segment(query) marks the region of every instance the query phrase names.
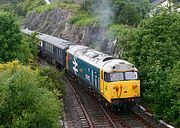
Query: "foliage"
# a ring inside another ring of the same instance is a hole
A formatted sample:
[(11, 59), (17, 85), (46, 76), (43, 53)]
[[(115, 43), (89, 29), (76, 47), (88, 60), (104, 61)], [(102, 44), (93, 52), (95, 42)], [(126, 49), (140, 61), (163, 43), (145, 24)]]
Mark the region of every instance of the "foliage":
[[(108, 34), (107, 32), (108, 37), (114, 37), (116, 38), (118, 43), (117, 44), (118, 48), (122, 50), (120, 51), (119, 52), (120, 56), (118, 57), (123, 58), (121, 57), (125, 56), (123, 52), (124, 50), (125, 52), (127, 48), (128, 50), (129, 45), (128, 47), (128, 43), (134, 40), (135, 38), (135, 33), (136, 29), (132, 27), (126, 26), (122, 24), (114, 24), (110, 26), (108, 30)], [(130, 61), (130, 58), (129, 59)]]
[(75, 15), (71, 18), (71, 22), (72, 24), (76, 24), (78, 26), (82, 27), (86, 26), (90, 26), (91, 25), (97, 21), (97, 17), (92, 15), (92, 14), (84, 12), (78, 11), (77, 11)]
[(42, 5), (36, 8), (35, 7), (35, 11), (38, 13), (42, 13), (45, 12), (50, 11), (56, 7), (56, 5), (52, 4), (48, 4), (50, 5)]
[(37, 53), (37, 45), (34, 45), (37, 43), (32, 38), (23, 36), (20, 31), (19, 25), (15, 22), (16, 18), (13, 14), (10, 13), (0, 12), (0, 25), (1, 23), (0, 30), (0, 62), (6, 62), (11, 60), (18, 59), (25, 63), (28, 62), (29, 59), (33, 59), (34, 55), (38, 54)]
[(54, 128), (59, 127), (58, 124), (60, 106), (62, 107), (62, 103), (60, 104), (60, 103), (55, 95), (50, 91), (49, 91), (45, 88), (40, 88), (39, 85), (39, 75), (38, 70), (32, 70), (28, 67), (23, 66), (17, 61), (3, 65), (2, 63), (0, 66), (3, 71), (0, 72), (0, 94), (1, 92), (0, 99), (0, 127), (10, 127), (27, 128), (31, 127), (36, 128), (43, 128), (50, 127)]
[(27, 12), (32, 11), (42, 5), (45, 5), (46, 4), (44, 0), (27, 0), (29, 1), (25, 3), (27, 8), (29, 9), (26, 11), (29, 11)]
[(161, 91), (160, 89), (159, 92), (154, 93), (157, 99), (155, 102), (156, 104), (154, 106), (156, 115), (162, 119), (174, 124), (175, 126), (179, 127), (180, 125), (180, 116), (179, 118), (180, 110), (180, 100), (179, 102), (180, 96), (180, 61), (178, 61), (174, 66), (172, 70), (168, 72), (167, 77), (166, 76), (167, 81), (165, 82), (167, 82), (164, 86), (160, 87)]
[(147, 13), (149, 13), (150, 9), (150, 4), (149, 0), (135, 0), (137, 1), (131, 0), (113, 0), (112, 3), (113, 9), (115, 13), (114, 20), (115, 23), (121, 23), (134, 26), (137, 26), (140, 22), (141, 21), (146, 17), (147, 17)]
[(175, 125), (178, 127), (179, 125), (180, 127), (180, 116), (179, 118), (180, 112), (180, 99), (179, 101), (180, 97), (180, 61), (178, 61), (168, 76), (168, 79), (169, 83), (166, 90), (165, 91), (167, 92), (167, 96), (166, 97), (169, 102), (168, 106), (167, 104), (165, 111), (166, 109), (167, 111), (166, 110), (164, 115), (163, 113), (163, 118), (169, 121), (169, 122), (173, 120)]
[(79, 6), (74, 4), (67, 3), (63, 3), (59, 2), (58, 3), (54, 3), (47, 5), (48, 4), (39, 6), (36, 8), (34, 8), (35, 11), (39, 13), (44, 13), (42, 12), (50, 11), (54, 9), (59, 7), (63, 9), (75, 12), (77, 12), (75, 11), (79, 9)]
[(76, 10), (74, 15), (73, 16), (70, 21), (71, 23), (76, 25), (80, 27), (83, 27), (93, 25), (93, 24), (98, 22), (98, 15), (93, 13), (93, 10), (95, 6), (95, 0), (86, 0), (83, 2), (81, 2), (80, 7)]
[(2, 11), (7, 12), (12, 12), (13, 8), (10, 4), (1, 4), (0, 7), (0, 11), (1, 11), (4, 12)]
[(17, 57), (18, 48), (21, 43), (21, 34), (19, 28), (19, 26), (15, 23), (15, 19), (12, 14), (8, 13), (4, 13), (0, 12), (0, 25), (1, 23), (0, 30), (0, 60), (3, 61), (7, 61), (13, 59)]
[(63, 74), (56, 69), (51, 67), (43, 67), (45, 68), (41, 68), (39, 73), (41, 77), (39, 79), (40, 83), (40, 87), (44, 87), (49, 89), (50, 91), (55, 92), (53, 93), (59, 97), (63, 96), (64, 94), (65, 96), (65, 92), (64, 83), (62, 81)]
[(0, 64), (0, 72), (5, 71), (3, 70), (8, 70), (13, 71), (13, 70), (18, 68), (20, 64), (21, 63), (17, 60), (14, 61), (5, 63), (6, 64)]
[(18, 15), (19, 16), (25, 17), (26, 15), (29, 11), (33, 11), (34, 9), (39, 7), (40, 6), (45, 4), (44, 0), (6, 0), (8, 1), (4, 1), (0, 2), (1, 4), (0, 9), (1, 11), (12, 12)]
[(94, 5), (95, 7), (96, 1), (94, 0), (86, 0), (80, 4), (80, 10), (85, 12), (92, 13), (93, 13)]
[(73, 4), (74, 2), (74, 0), (54, 0), (54, 2), (58, 3), (62, 3)]
[[(151, 18), (146, 20), (142, 23), (141, 23), (140, 27), (136, 32), (135, 41), (128, 42), (124, 56), (126, 58), (131, 58), (132, 62), (136, 64), (140, 71), (141, 78), (142, 84), (142, 92), (146, 101), (150, 102), (155, 104), (155, 110), (157, 117), (163, 118), (169, 121), (172, 118), (171, 122), (175, 122), (180, 119), (174, 119), (176, 118), (173, 114), (177, 112), (179, 103), (172, 102), (173, 100), (177, 101), (175, 95), (180, 95), (171, 89), (174, 88), (179, 88), (179, 84), (175, 84), (171, 81), (172, 77), (171, 71), (174, 66), (180, 58), (180, 43), (179, 45), (180, 39), (179, 35), (180, 27), (180, 14), (173, 12), (165, 12), (155, 16)], [(179, 82), (175, 79), (179, 79), (179, 77), (177, 74), (173, 76), (175, 80), (172, 81), (176, 82), (174, 83)], [(173, 117), (167, 116), (168, 114)], [(170, 86), (174, 86), (170, 88)], [(171, 108), (175, 108), (174, 110)]]
[(22, 43), (19, 47), (20, 51), (17, 55), (18, 55), (18, 59), (22, 62), (27, 63), (29, 63), (34, 60), (37, 59), (38, 51), (38, 46), (37, 48), (38, 44), (37, 46), (38, 41), (36, 40), (34, 36), (29, 37), (25, 35), (23, 35), (22, 38)]

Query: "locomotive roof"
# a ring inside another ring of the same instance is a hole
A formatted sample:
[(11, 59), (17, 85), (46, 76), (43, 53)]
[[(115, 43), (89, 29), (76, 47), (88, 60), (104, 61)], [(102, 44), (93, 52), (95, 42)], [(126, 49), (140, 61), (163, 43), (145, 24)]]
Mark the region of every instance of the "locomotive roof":
[(101, 52), (95, 50), (85, 46), (79, 45), (72, 45), (74, 46), (70, 46), (68, 50), (69, 53), (93, 65), (94, 66), (103, 70), (110, 73), (110, 72), (119, 71), (137, 71), (137, 70), (134, 65), (124, 60), (114, 58), (113, 56), (110, 56)]
[[(48, 35), (43, 33), (37, 32), (38, 34), (35, 36), (42, 41), (46, 42), (53, 45), (54, 46), (55, 46), (61, 49), (67, 49), (70, 45), (74, 44), (72, 42), (65, 40), (55, 37)], [(32, 31), (27, 29), (22, 29), (21, 31), (26, 34), (30, 35), (36, 31)]]

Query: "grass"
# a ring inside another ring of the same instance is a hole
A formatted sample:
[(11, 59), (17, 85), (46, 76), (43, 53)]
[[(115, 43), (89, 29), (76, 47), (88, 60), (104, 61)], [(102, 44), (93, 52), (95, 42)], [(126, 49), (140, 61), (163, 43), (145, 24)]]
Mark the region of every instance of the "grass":
[(75, 15), (71, 18), (71, 23), (72, 23), (80, 27), (83, 27), (93, 25), (96, 21), (97, 23), (97, 16), (95, 16), (90, 13), (89, 13), (82, 11), (78, 10), (80, 11), (77, 11)]
[(54, 9), (60, 7), (62, 9), (67, 10), (72, 12), (76, 12), (79, 8), (79, 5), (72, 4), (62, 3), (55, 3), (51, 4), (47, 5), (47, 4), (39, 6), (36, 8), (35, 9), (36, 12), (41, 13), (42, 13), (53, 10)]

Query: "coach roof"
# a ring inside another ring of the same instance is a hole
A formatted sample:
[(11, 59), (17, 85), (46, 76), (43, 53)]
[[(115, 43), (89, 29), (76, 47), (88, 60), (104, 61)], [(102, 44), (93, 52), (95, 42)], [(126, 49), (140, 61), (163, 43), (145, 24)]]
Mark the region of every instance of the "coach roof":
[[(42, 41), (46, 42), (53, 45), (54, 46), (55, 46), (61, 49), (66, 49), (71, 45), (73, 45), (73, 43), (69, 41), (65, 40), (55, 37), (42, 33), (38, 32), (37, 33), (36, 37)], [(33, 31), (26, 29), (22, 29), (21, 31), (26, 34), (29, 35), (31, 35), (36, 32), (34, 31)]]

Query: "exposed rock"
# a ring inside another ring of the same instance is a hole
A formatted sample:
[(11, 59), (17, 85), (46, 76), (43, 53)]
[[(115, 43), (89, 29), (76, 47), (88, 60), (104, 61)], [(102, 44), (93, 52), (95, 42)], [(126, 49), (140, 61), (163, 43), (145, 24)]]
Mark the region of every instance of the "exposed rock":
[(111, 39), (106, 37), (106, 33), (105, 29), (100, 28), (95, 25), (93, 25), (86, 27), (77, 27), (77, 26), (70, 23), (70, 19), (74, 13), (69, 11), (58, 8), (48, 12), (40, 13), (33, 12), (27, 16), (27, 17), (24, 23), (24, 28), (27, 28), (31, 30), (34, 30), (51, 35), (65, 39), (67, 39), (78, 44), (86, 45), (108, 54), (112, 55), (114, 54), (116, 41), (115, 39)]

